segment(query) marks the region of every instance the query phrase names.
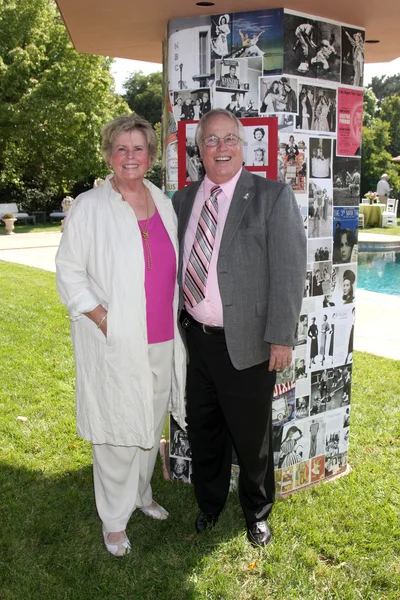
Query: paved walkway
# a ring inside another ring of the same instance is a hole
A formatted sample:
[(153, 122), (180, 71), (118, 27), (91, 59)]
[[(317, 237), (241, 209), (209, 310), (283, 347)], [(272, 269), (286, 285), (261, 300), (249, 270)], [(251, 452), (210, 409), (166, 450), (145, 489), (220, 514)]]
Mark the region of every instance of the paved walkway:
[[(357, 308), (355, 328), (355, 349), (388, 358), (400, 360), (400, 296), (394, 296), (361, 290), (357, 290), (356, 304)], [(0, 260), (17, 263), (50, 271), (55, 272), (54, 258), (62, 235), (60, 232), (46, 232), (9, 235), (0, 235)], [(399, 236), (388, 236), (376, 234), (366, 234), (360, 233), (360, 241), (367, 237), (370, 242), (373, 235), (376, 241), (394, 241), (386, 238), (394, 238), (398, 240)]]

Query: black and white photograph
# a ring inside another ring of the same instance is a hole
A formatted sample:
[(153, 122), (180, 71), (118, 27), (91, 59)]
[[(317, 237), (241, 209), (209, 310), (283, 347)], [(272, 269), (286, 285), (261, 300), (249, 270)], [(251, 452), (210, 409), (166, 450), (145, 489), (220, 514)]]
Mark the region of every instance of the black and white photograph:
[(308, 83), (299, 83), (299, 113), (296, 119), (296, 129), (304, 131), (319, 131), (327, 134), (336, 132), (336, 119), (337, 97), (337, 92), (336, 88), (319, 86)]
[(210, 89), (206, 88), (193, 91), (175, 91), (170, 93), (171, 105), (176, 122), (183, 121), (199, 120), (203, 115), (211, 110)]
[(220, 15), (212, 15), (211, 20), (211, 40), (212, 58), (221, 58), (228, 57), (231, 53), (231, 26), (232, 14), (222, 14)]
[(309, 432), (303, 420), (297, 421), (297, 420), (293, 423), (288, 423), (283, 427), (281, 443), (278, 461), (278, 467), (283, 468), (303, 462), (304, 460), (308, 458), (309, 450)]
[(287, 113), (298, 114), (298, 79), (293, 77), (282, 76), (278, 78), (272, 77), (260, 77), (259, 82), (259, 114), (272, 114)]
[(292, 389), (274, 398), (272, 404), (272, 424), (275, 426), (283, 425), (284, 424), (295, 419), (295, 391), (294, 386)]
[(191, 457), (191, 450), (188, 438), (187, 432), (180, 428), (174, 419), (171, 416), (170, 421), (170, 443), (169, 450), (170, 456), (179, 457), (190, 459)]
[(354, 157), (339, 157), (335, 155), (336, 140), (334, 143), (333, 170), (333, 203), (337, 206), (358, 206), (360, 199), (361, 167), (361, 162), (360, 158)]
[(325, 450), (324, 446), (325, 438), (325, 421), (321, 418), (312, 417), (306, 421), (305, 420), (305, 425), (308, 427), (310, 443), (309, 448), (309, 453), (307, 458), (311, 459), (319, 455), (323, 455)]
[(332, 259), (332, 241), (331, 237), (327, 238), (316, 238), (308, 239), (308, 257), (307, 259), (309, 263), (325, 261)]
[(333, 264), (344, 264), (357, 262), (358, 250), (358, 217), (359, 207), (333, 207)]
[(296, 381), (302, 379), (306, 379), (308, 375), (308, 373), (306, 367), (306, 359), (304, 358), (296, 358), (295, 361), (295, 377)]
[(171, 479), (177, 481), (181, 481), (184, 483), (191, 483), (192, 469), (191, 461), (180, 457), (170, 457), (170, 475)]
[(188, 90), (200, 87), (208, 87), (213, 79), (211, 72), (211, 16), (201, 16), (183, 19), (174, 19), (168, 22), (168, 90)]
[(311, 391), (310, 414), (311, 416), (325, 412), (335, 410), (349, 405), (351, 400), (351, 382), (352, 378), (351, 365), (348, 366), (338, 367), (318, 371), (311, 373)]
[(332, 477), (346, 470), (347, 466), (348, 458), (348, 454), (349, 453), (345, 452), (341, 454), (330, 454), (325, 457), (325, 477), (328, 478)]
[(224, 91), (232, 93), (239, 91), (245, 92), (245, 106), (247, 111), (257, 111), (258, 107), (258, 84), (259, 78), (262, 74), (262, 58), (251, 58), (249, 59), (224, 59), (215, 61), (215, 71), (216, 77), (215, 86), (217, 91)]
[(297, 346), (301, 346), (307, 343), (308, 321), (308, 315), (306, 314), (301, 314), (299, 318), (299, 320), (297, 328)]
[(363, 87), (364, 57), (365, 31), (342, 26), (342, 60), (341, 83), (349, 85), (353, 85), (359, 87)]
[(332, 191), (332, 185), (331, 181), (322, 179), (323, 180), (310, 180), (309, 185), (309, 213), (308, 236), (310, 238), (332, 237), (333, 208)]
[(291, 14), (289, 11), (285, 11), (284, 21), (285, 29), (284, 72), (301, 75), (306, 77), (340, 82), (341, 54), (341, 29), (339, 23), (320, 21), (312, 18), (308, 15)]
[(331, 165), (332, 167), (332, 140), (329, 138), (317, 137), (309, 137), (310, 157), (310, 177), (320, 179), (331, 178), (332, 174)]
[[(312, 275), (312, 288), (311, 295), (314, 297), (318, 296), (322, 297), (329, 296), (332, 292), (332, 264), (330, 260), (325, 262), (321, 262), (313, 264)], [(309, 326), (310, 324), (310, 315), (309, 317)]]
[(310, 400), (309, 395), (305, 396), (299, 396), (296, 400), (296, 420), (301, 419), (308, 418), (309, 416), (310, 404)]
[(357, 263), (352, 263), (348, 265), (341, 265), (335, 266), (332, 270), (331, 284), (332, 288), (332, 300), (336, 306), (341, 306), (354, 304), (357, 281)]
[(308, 139), (302, 135), (296, 134), (279, 133), (278, 160), (278, 180), (284, 183), (290, 184), (296, 196), (303, 193), (307, 193), (307, 165), (308, 147), (307, 145)]
[(188, 124), (186, 127), (186, 181), (189, 182), (197, 181), (204, 176), (204, 169), (200, 154), (199, 149), (195, 141), (195, 135), (197, 124)]
[(301, 193), (295, 193), (295, 195), (299, 210), (302, 217), (303, 221), (304, 228), (307, 235), (308, 227), (308, 199), (307, 194)]
[(245, 140), (243, 148), (245, 166), (268, 166), (268, 126), (250, 126), (252, 127), (245, 126)]
[(316, 370), (333, 364), (334, 330), (332, 327), (333, 316), (331, 310), (326, 310), (326, 312), (320, 313), (312, 313), (309, 317), (310, 325), (308, 331), (308, 336), (309, 340), (308, 347), (308, 367), (310, 371)]

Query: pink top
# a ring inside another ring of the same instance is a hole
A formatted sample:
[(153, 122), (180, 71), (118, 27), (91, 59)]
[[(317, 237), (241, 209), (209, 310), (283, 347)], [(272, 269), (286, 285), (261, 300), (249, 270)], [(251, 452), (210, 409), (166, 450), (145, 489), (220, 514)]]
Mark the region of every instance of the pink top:
[[(173, 303), (176, 275), (176, 260), (174, 248), (157, 210), (149, 220), (148, 226), (149, 236), (148, 240), (152, 259), (152, 269), (147, 269), (148, 261), (147, 251), (142, 236), (142, 241), (144, 256), (145, 280), (146, 308), (148, 343), (152, 344), (168, 341), (174, 338)], [(138, 221), (141, 229), (146, 224), (146, 220)]]
[[(217, 264), (222, 235), (230, 206), (235, 189), (242, 170), (241, 168), (238, 173), (229, 181), (220, 185), (222, 192), (218, 197), (218, 220), (215, 241), (208, 274), (205, 298), (193, 308), (185, 304), (186, 310), (199, 322), (212, 326), (223, 326), (223, 309), (219, 290), (217, 274)], [(183, 278), (183, 284), (190, 253), (192, 248), (201, 211), (206, 200), (210, 195), (211, 188), (216, 185), (206, 175), (204, 180), (200, 186), (196, 196), (184, 239), (183, 266), (182, 274)]]

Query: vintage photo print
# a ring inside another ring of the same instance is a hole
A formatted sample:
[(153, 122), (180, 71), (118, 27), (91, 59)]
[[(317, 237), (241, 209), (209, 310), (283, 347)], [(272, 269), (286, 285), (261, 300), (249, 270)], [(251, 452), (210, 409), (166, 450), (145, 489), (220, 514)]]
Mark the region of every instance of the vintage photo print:
[(311, 460), (311, 483), (315, 483), (320, 480), (324, 478), (325, 474), (325, 456), (317, 456)]
[(335, 206), (358, 206), (360, 199), (361, 167), (361, 159), (356, 157), (344, 157), (336, 156), (336, 141), (334, 141), (333, 172), (333, 202)]
[(234, 13), (233, 17), (232, 40), (232, 58), (248, 58), (261, 57), (263, 60), (263, 70), (264, 74), (271, 73), (282, 73), (283, 59), (283, 9), (269, 9), (265, 10)]
[(318, 369), (324, 366), (333, 365), (333, 359), (335, 332), (335, 328), (332, 327), (334, 319), (333, 313), (331, 309), (323, 309), (323, 313), (310, 313), (309, 320), (310, 325), (308, 331), (308, 368), (310, 371)]
[(362, 127), (363, 119), (363, 90), (339, 87), (338, 90), (338, 125), (336, 150), (338, 156), (360, 156), (361, 152)]
[(192, 468), (191, 461), (183, 458), (177, 457), (170, 457), (170, 473), (171, 479), (177, 481), (181, 481), (184, 483), (191, 483), (192, 472)]
[(216, 107), (222, 108), (226, 108), (239, 117), (258, 117), (258, 84), (259, 78), (262, 72), (262, 58), (252, 58), (250, 59), (227, 59), (215, 61), (216, 79)]
[(364, 57), (365, 31), (342, 26), (342, 59), (341, 82), (342, 84), (351, 85), (359, 87), (363, 87)]
[(195, 18), (173, 19), (168, 23), (168, 90), (188, 90), (203, 87), (208, 87), (213, 79), (211, 72), (211, 18), (208, 16), (194, 17)]
[(301, 194), (307, 194), (307, 156), (308, 148), (307, 144), (308, 140), (302, 136), (294, 134), (279, 133), (278, 168), (278, 179), (283, 183), (290, 184), (296, 195)]
[(191, 455), (192, 455), (187, 432), (180, 428), (176, 422), (171, 415), (170, 422), (170, 443), (169, 450), (170, 456), (181, 457), (187, 459), (191, 459)]
[(332, 270), (331, 284), (332, 292), (332, 300), (335, 304), (335, 306), (342, 306), (354, 304), (355, 300), (356, 287), (357, 283), (357, 263), (352, 263), (348, 265), (337, 265)]
[(309, 137), (310, 155), (310, 177), (320, 179), (331, 178), (332, 174), (332, 139), (324, 137)]
[(346, 470), (347, 466), (348, 458), (348, 454), (349, 453), (345, 452), (341, 454), (336, 454), (334, 453), (330, 454), (325, 457), (325, 478), (333, 477)]
[(339, 23), (320, 21), (306, 15), (293, 14), (285, 10), (284, 21), (285, 32), (284, 65), (284, 72), (300, 75), (316, 79), (322, 79), (340, 82), (341, 52), (341, 31)]
[(322, 179), (323, 180), (315, 179), (309, 181), (309, 213), (308, 238), (315, 238), (328, 237), (332, 236), (332, 211), (333, 207), (332, 192), (332, 185), (331, 181)]
[(310, 405), (310, 399), (309, 395), (305, 396), (299, 396), (296, 400), (296, 418), (297, 420), (307, 418), (309, 417)]
[(294, 485), (295, 489), (302, 487), (310, 483), (310, 462), (311, 461), (307, 460), (295, 465), (295, 481)]
[(198, 120), (205, 114), (211, 110), (210, 91), (209, 87), (204, 89), (193, 91), (175, 91), (170, 93), (171, 105), (176, 122)]
[(304, 227), (307, 235), (308, 225), (308, 199), (307, 194), (301, 193), (297, 194), (295, 194), (296, 199), (299, 209), (303, 222)]
[(325, 134), (336, 133), (336, 127), (337, 89), (330, 87), (323, 87), (319, 85), (313, 85), (310, 83), (299, 82), (299, 113), (296, 119), (296, 129), (304, 131), (319, 131)]
[(309, 263), (325, 261), (332, 259), (332, 237), (326, 238), (308, 238), (308, 251), (307, 260)]
[(232, 50), (231, 30), (232, 14), (222, 14), (220, 15), (211, 15), (211, 45), (212, 57), (213, 59), (229, 57)]
[(178, 129), (179, 135), (179, 142), (178, 177), (181, 182), (183, 178), (185, 184), (197, 181), (203, 177), (205, 173), (199, 150), (195, 140), (195, 135), (197, 127), (197, 123), (179, 123)]
[(333, 264), (344, 264), (357, 262), (358, 250), (358, 221), (359, 207), (333, 207)]
[[(332, 292), (332, 265), (331, 261), (326, 261), (313, 264), (312, 273), (312, 291), (311, 295), (314, 297), (319, 297), (324, 298), (325, 296), (329, 296)], [(310, 315), (309, 317), (309, 327), (310, 325)], [(322, 308), (322, 301), (321, 303), (320, 303)]]
[(298, 114), (298, 82), (297, 78), (283, 76), (279, 78), (269, 77), (260, 77), (259, 82), (259, 110), (260, 114), (272, 114), (287, 113)]
[(279, 452), (278, 464), (278, 468), (285, 468), (302, 462), (308, 458), (310, 448), (309, 445), (309, 433), (306, 422), (304, 420), (296, 421), (293, 423), (288, 423), (283, 426), (282, 439)]
[(268, 127), (254, 126), (252, 127), (245, 127), (245, 142), (243, 147), (246, 166), (268, 166)]

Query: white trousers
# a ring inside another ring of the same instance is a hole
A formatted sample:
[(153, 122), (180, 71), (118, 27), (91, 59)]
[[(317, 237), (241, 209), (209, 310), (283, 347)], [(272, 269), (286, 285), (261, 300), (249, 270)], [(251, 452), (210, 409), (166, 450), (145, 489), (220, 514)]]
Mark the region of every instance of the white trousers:
[(153, 400), (155, 443), (153, 448), (146, 450), (136, 446), (114, 446), (107, 444), (92, 444), (93, 458), (94, 490), (97, 510), (103, 525), (103, 531), (112, 532), (124, 531), (131, 515), (136, 508), (150, 505), (152, 501), (152, 491), (150, 483), (153, 472), (162, 433), (165, 422), (171, 387), (171, 379), (173, 352), (173, 340), (166, 342), (148, 345), (150, 365), (153, 377)]

